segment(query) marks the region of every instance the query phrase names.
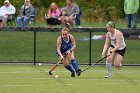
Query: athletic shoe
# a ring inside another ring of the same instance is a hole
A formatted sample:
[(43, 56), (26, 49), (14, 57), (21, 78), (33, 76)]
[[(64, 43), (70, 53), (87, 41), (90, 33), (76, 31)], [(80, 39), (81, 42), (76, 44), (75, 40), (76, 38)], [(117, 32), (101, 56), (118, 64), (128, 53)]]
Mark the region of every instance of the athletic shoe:
[(111, 78), (111, 76), (110, 75), (106, 75), (105, 78)]
[(70, 28), (71, 26), (69, 22), (66, 22), (66, 28)]
[(121, 66), (117, 68), (119, 69), (117, 70), (121, 70)]
[(75, 73), (71, 73), (71, 77), (75, 77)]
[(122, 65), (121, 63), (119, 68), (118, 66), (118, 70), (121, 70)]
[(81, 69), (79, 69), (75, 72), (77, 72), (77, 76), (80, 76), (81, 74)]
[(80, 26), (74, 26), (77, 28), (83, 28)]

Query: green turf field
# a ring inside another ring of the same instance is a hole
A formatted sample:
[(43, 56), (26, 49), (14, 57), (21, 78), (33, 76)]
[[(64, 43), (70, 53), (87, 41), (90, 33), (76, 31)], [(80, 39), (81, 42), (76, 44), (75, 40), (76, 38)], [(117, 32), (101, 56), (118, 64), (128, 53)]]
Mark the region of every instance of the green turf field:
[[(85, 72), (84, 71), (80, 77), (71, 78), (70, 75), (70, 74), (65, 68), (64, 70), (63, 66), (58, 66), (54, 73), (53, 71), (53, 76), (48, 75), (48, 72), (51, 67), (52, 66), (43, 65), (39, 66), (27, 65), (22, 65), (12, 64), (14, 65), (8, 64), (1, 64), (0, 67), (0, 93), (139, 93), (140, 83), (140, 68), (138, 67), (122, 67), (122, 69), (120, 70), (118, 70), (113, 67), (113, 75), (111, 79), (106, 79), (104, 78), (105, 72), (105, 66), (95, 66)], [(88, 66), (81, 66), (82, 69), (86, 68)], [(56, 78), (54, 77), (54, 75), (58, 75), (60, 77)]]

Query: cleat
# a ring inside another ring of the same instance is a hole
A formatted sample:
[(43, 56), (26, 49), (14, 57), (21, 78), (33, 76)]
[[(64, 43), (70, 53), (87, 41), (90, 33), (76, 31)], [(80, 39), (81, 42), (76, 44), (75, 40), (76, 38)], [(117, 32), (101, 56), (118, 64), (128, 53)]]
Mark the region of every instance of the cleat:
[(71, 77), (75, 77), (75, 73), (71, 73)]
[(110, 75), (106, 75), (105, 78), (111, 78), (111, 76)]
[(79, 69), (75, 72), (77, 72), (77, 76), (80, 76), (81, 75), (81, 71), (83, 70)]

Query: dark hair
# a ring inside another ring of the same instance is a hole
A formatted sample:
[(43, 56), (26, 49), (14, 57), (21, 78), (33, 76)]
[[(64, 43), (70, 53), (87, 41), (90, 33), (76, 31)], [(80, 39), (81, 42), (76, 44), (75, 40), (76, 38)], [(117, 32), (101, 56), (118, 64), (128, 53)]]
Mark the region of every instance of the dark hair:
[(69, 0), (72, 2), (74, 0)]

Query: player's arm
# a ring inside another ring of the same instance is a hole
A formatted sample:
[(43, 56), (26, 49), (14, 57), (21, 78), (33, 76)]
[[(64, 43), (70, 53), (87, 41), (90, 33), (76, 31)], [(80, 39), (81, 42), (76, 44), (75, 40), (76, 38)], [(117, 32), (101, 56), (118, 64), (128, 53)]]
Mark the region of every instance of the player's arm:
[(102, 57), (104, 57), (107, 49), (108, 49), (110, 42), (110, 40), (109, 33), (106, 34), (106, 39), (103, 49), (102, 53)]
[(72, 43), (72, 49), (71, 47), (70, 52), (74, 51), (74, 50), (76, 47), (76, 45), (74, 37), (71, 35), (70, 34), (70, 38)]
[(58, 37), (57, 42), (57, 51), (60, 57), (61, 60), (63, 57), (63, 56), (60, 50), (61, 46), (61, 44), (62, 42), (60, 37)]
[(115, 48), (112, 49), (111, 52), (114, 52), (120, 48), (121, 39), (122, 33), (121, 32), (117, 32), (116, 35), (116, 40), (117, 44), (116, 44)]

